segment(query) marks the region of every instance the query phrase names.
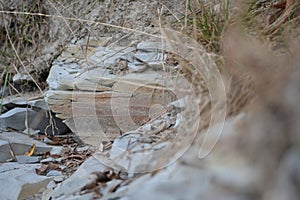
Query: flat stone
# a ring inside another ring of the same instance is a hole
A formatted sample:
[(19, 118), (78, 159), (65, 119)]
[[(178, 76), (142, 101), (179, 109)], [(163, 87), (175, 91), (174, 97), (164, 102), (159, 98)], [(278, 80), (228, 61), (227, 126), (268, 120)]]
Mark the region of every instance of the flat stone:
[(53, 146), (51, 151), (50, 152), (51, 155), (62, 155), (69, 150), (68, 149), (68, 148), (61, 146)]
[(163, 171), (152, 178), (144, 182), (131, 186), (130, 191), (128, 194), (129, 199), (136, 200), (141, 198), (146, 200), (155, 199), (177, 200), (182, 199), (188, 199), (190, 200), (195, 199), (199, 199), (199, 197), (203, 197), (202, 193), (208, 190), (212, 193), (211, 177), (209, 173), (203, 170), (193, 168), (186, 166), (178, 165), (174, 165)]
[(50, 110), (48, 105), (47, 104), (44, 99), (38, 99), (36, 100), (32, 100), (27, 103), (31, 106), (33, 107), (31, 108), (36, 108), (45, 110), (46, 111)]
[(28, 101), (26, 97), (20, 97), (12, 96), (8, 96), (9, 97), (5, 97), (3, 100), (2, 106), (6, 108), (8, 110), (12, 109), (13, 108), (19, 106), (26, 106), (28, 103)]
[(133, 63), (128, 63), (128, 67), (131, 72), (138, 73), (145, 71), (147, 68), (147, 66), (145, 64), (138, 62), (139, 63), (135, 62)]
[(126, 171), (133, 172), (141, 172), (138, 170), (144, 170), (142, 169), (138, 169), (144, 166), (145, 167), (152, 165), (151, 160), (153, 156), (153, 151), (152, 151), (148, 149), (152, 149), (152, 145), (148, 143), (145, 143), (139, 142), (139, 138), (138, 135), (132, 134), (134, 135), (127, 135), (124, 137), (115, 139), (115, 140), (111, 149), (109, 152), (110, 155), (110, 159), (114, 161), (114, 163), (120, 166), (126, 170)]
[(81, 153), (90, 149), (92, 147), (88, 146), (85, 146), (81, 147), (77, 147), (76, 150), (77, 152)]
[(13, 160), (14, 159), (10, 152), (9, 142), (4, 140), (0, 140), (0, 153), (1, 151), (0, 158), (0, 162), (7, 162), (5, 161)]
[(93, 157), (91, 157), (84, 161), (84, 162), (78, 169), (75, 173), (72, 174), (69, 178), (64, 181), (48, 195), (53, 198), (51, 199), (72, 199), (72, 197), (74, 193), (79, 191), (85, 186), (93, 182), (95, 177), (90, 173), (95, 172), (103, 172), (107, 167), (100, 162), (100, 161)]
[(55, 161), (55, 158), (51, 157), (47, 157), (49, 158), (46, 158), (40, 161), (42, 163), (46, 163)]
[[(95, 92), (69, 91), (48, 91), (46, 95), (47, 100), (53, 112), (57, 112), (56, 116), (65, 119), (65, 123), (69, 126), (72, 131), (77, 133), (86, 143), (98, 146), (101, 141), (109, 141), (113, 140), (123, 132), (133, 130), (144, 124), (149, 119), (149, 110), (152, 105), (159, 104), (163, 106), (167, 106), (167, 104), (175, 100), (176, 96), (170, 91), (166, 90), (161, 86), (154, 90), (152, 84), (146, 85), (144, 83), (153, 83), (153, 79), (158, 78), (153, 74), (146, 74), (148, 75), (124, 76), (125, 80), (120, 80), (114, 87), (115, 92)], [(149, 81), (145, 81), (146, 77)], [(98, 142), (97, 145), (93, 143)], [(129, 81), (135, 79), (135, 81)]]
[[(109, 86), (112, 84), (107, 79), (112, 79), (115, 77), (110, 74), (108, 70), (100, 68), (93, 68), (89, 71), (88, 67), (85, 69), (81, 69), (79, 65), (74, 63), (68, 64), (63, 64), (59, 63), (52, 66), (48, 77), (47, 82), (50, 88), (54, 90), (73, 90), (96, 91), (107, 91), (111, 90)], [(106, 77), (106, 80), (102, 80), (101, 77)]]
[(16, 158), (18, 163), (21, 164), (29, 164), (38, 163), (40, 161), (40, 157), (38, 156), (31, 156), (21, 155), (17, 155)]
[(49, 182), (48, 186), (47, 184), (47, 189), (52, 190), (57, 186), (57, 185), (54, 180), (55, 177), (53, 177), (53, 180)]
[(144, 41), (139, 43), (138, 42), (137, 49), (139, 50), (151, 52), (162, 52), (162, 50), (167, 51), (171, 50), (170, 49), (169, 45), (163, 44), (160, 42), (148, 42)]
[[(154, 70), (156, 70), (158, 71), (163, 69), (163, 64), (167, 58), (167, 55), (162, 53), (156, 52), (144, 52), (138, 51), (135, 55), (134, 53), (135, 60), (136, 58), (138, 62), (142, 62), (142, 64), (146, 64), (148, 66), (146, 67), (150, 67)], [(136, 64), (138, 64), (137, 62)]]
[(33, 130), (38, 130), (42, 133), (52, 134), (52, 130), (53, 130), (54, 134), (63, 133), (67, 132), (69, 129), (62, 123), (61, 119), (55, 118), (55, 116), (51, 119), (55, 119), (55, 124), (57, 128), (51, 129), (53, 128), (49, 125), (51, 120), (46, 110), (37, 110), (39, 111), (34, 110), (31, 108), (21, 108), (17, 107), (12, 109), (1, 115), (0, 116), (0, 127), (5, 129), (8, 128), (12, 128), (16, 130), (20, 130), (22, 131), (26, 129), (27, 128), (25, 124), (26, 121), (28, 124), (28, 128), (35, 129)]
[[(0, 126), (3, 128), (13, 128), (17, 130), (23, 130), (26, 128), (25, 124), (25, 120), (27, 116), (29, 120), (29, 121), (29, 125), (31, 121), (30, 120), (33, 120), (38, 114), (38, 113), (29, 108), (30, 109), (24, 108), (13, 108), (13, 109), (1, 115), (0, 116)], [(43, 113), (40, 114), (43, 115)]]
[(43, 140), (43, 142), (47, 144), (48, 143), (52, 143), (53, 141), (47, 137), (46, 136)]
[(109, 66), (114, 66), (116, 62), (116, 60), (123, 56), (132, 52), (136, 49), (132, 47), (128, 47), (124, 46), (126, 47), (101, 47), (97, 48), (96, 53), (89, 58), (88, 61), (94, 63), (101, 63), (103, 67), (104, 66), (108, 67)]
[(62, 176), (62, 172), (60, 171), (54, 170), (50, 170), (47, 174), (46, 176), (48, 177), (57, 176)]
[(36, 175), (35, 169), (41, 166), (38, 164), (28, 164), (8, 163), (0, 164), (0, 185), (5, 186), (5, 189), (0, 190), (1, 199), (24, 199), (32, 196), (37, 193), (42, 189), (46, 187), (51, 180), (51, 178), (43, 176)]
[(31, 136), (35, 137), (38, 136), (38, 135), (40, 131), (39, 130), (35, 130), (30, 128), (26, 129), (23, 131), (23, 133), (28, 135)]
[(52, 146), (47, 145), (39, 141), (33, 139), (23, 134), (15, 132), (3, 132), (1, 133), (0, 134), (0, 153), (1, 151), (0, 158), (0, 162), (4, 162), (8, 160), (9, 159), (13, 159), (13, 158), (10, 152), (10, 147), (16, 156), (17, 155), (25, 155), (25, 154), (30, 148), (34, 143), (36, 145), (34, 153), (38, 154), (42, 154), (47, 152), (51, 150)]

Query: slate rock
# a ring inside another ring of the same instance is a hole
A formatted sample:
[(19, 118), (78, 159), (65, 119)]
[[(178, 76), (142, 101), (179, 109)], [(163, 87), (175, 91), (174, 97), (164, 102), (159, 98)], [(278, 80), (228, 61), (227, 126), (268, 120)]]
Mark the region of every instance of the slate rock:
[(31, 164), (38, 163), (40, 161), (40, 157), (38, 156), (31, 156), (21, 155), (17, 155), (16, 158), (18, 163), (21, 164)]
[(100, 161), (93, 157), (91, 157), (84, 161), (84, 162), (78, 169), (75, 173), (72, 174), (69, 178), (64, 181), (56, 188), (49, 194), (48, 193), (49, 198), (56, 199), (71, 199), (75, 198), (74, 193), (75, 193), (79, 191), (85, 186), (93, 182), (95, 177), (90, 173), (95, 172), (102, 172), (108, 167), (104, 165), (100, 162)]
[[(152, 177), (141, 181), (128, 186), (129, 191), (127, 195), (128, 199), (136, 200), (141, 198), (145, 200), (156, 199), (176, 200), (185, 199), (189, 200), (198, 199), (251, 199), (249, 194), (255, 194), (255, 191), (261, 189), (260, 180), (261, 174), (246, 158), (242, 156), (237, 152), (228, 151), (232, 146), (232, 141), (234, 141), (238, 132), (236, 130), (236, 124), (245, 116), (241, 114), (232, 118), (227, 119), (221, 136), (219, 136), (218, 128), (219, 124), (215, 124), (211, 129), (210, 135), (205, 135), (206, 131), (200, 133), (191, 146), (173, 165), (168, 166)], [(209, 149), (203, 149), (209, 151), (211, 145), (215, 144), (215, 136), (219, 137), (218, 143), (207, 157), (199, 159), (199, 155), (200, 147)], [(204, 138), (207, 144), (202, 146)]]
[(47, 174), (46, 176), (48, 177), (57, 176), (62, 176), (62, 172), (60, 171), (54, 170), (50, 170)]
[(135, 51), (135, 48), (131, 47), (99, 47), (98, 49), (97, 47), (96, 53), (89, 58), (88, 61), (95, 63), (101, 63), (102, 66), (114, 66), (114, 65), (116, 62), (116, 60), (123, 56), (123, 57), (127, 54), (131, 53), (131, 52)]
[(36, 145), (34, 153), (38, 154), (42, 154), (52, 150), (52, 146), (47, 145), (39, 141), (34, 140), (31, 138), (23, 134), (15, 132), (3, 132), (1, 133), (0, 134), (0, 162), (4, 162), (8, 160), (13, 158), (10, 152), (10, 147), (16, 156), (17, 155), (25, 155), (25, 154), (30, 148), (34, 143)]
[(35, 99), (37, 100), (32, 100), (27, 103), (34, 109), (36, 110), (43, 109), (41, 110), (49, 111), (50, 109), (48, 105), (45, 101), (44, 99)]
[(20, 130), (22, 131), (26, 129), (27, 128), (25, 124), (27, 120), (28, 126), (28, 128), (35, 129), (33, 130), (38, 130), (42, 133), (53, 134), (60, 134), (68, 132), (69, 130), (66, 126), (66, 125), (62, 123), (61, 119), (59, 119), (54, 116), (51, 118), (55, 120), (56, 129), (55, 127), (54, 130), (50, 124), (50, 119), (48, 114), (45, 110), (41, 110), (37, 111), (32, 109), (33, 108), (21, 108), (17, 107), (12, 109), (1, 115), (0, 116), (0, 127), (5, 129), (6, 128), (12, 128), (16, 130)]
[(160, 42), (152, 42), (144, 41), (139, 43), (138, 42), (137, 49), (140, 50), (150, 52), (162, 52), (162, 50), (166, 51), (170, 51), (170, 47), (167, 45)]
[(27, 98), (23, 97), (9, 96), (7, 98), (6, 96), (3, 100), (2, 106), (6, 109), (8, 110), (12, 109), (16, 107), (27, 107), (25, 106), (29, 103), (28, 102)]
[(108, 70), (100, 68), (96, 68), (89, 70), (88, 67), (85, 69), (81, 67), (81, 65), (75, 63), (71, 63), (67, 64), (59, 62), (59, 63), (52, 65), (48, 78), (46, 80), (51, 90), (70, 90), (77, 89), (88, 91), (109, 91), (112, 84), (112, 82), (108, 80), (102, 80), (101, 77), (104, 77), (112, 79), (116, 76), (111, 75)]
[(41, 166), (38, 164), (28, 164), (8, 163), (0, 164), (0, 185), (6, 189), (0, 189), (0, 196), (2, 200), (24, 199), (30, 197), (37, 193), (42, 189), (46, 187), (51, 180), (51, 178), (43, 176), (36, 175), (35, 169)]

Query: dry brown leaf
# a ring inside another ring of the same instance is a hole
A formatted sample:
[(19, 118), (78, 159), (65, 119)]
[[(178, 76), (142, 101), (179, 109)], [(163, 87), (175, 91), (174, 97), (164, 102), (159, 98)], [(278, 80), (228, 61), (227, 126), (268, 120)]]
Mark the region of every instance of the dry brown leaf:
[(33, 144), (28, 151), (28, 152), (25, 153), (26, 156), (32, 156), (34, 152), (36, 146), (37, 145)]

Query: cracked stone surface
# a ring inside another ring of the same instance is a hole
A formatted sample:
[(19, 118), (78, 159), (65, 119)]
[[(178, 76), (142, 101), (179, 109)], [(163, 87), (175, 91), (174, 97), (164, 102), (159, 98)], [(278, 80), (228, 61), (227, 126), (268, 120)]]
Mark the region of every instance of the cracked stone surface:
[(37, 193), (42, 189), (46, 187), (46, 186), (51, 180), (51, 178), (43, 176), (36, 175), (35, 169), (39, 167), (39, 164), (29, 164), (7, 163), (2, 163), (0, 166), (0, 184), (5, 187), (5, 189), (1, 189), (0, 192), (1, 199), (5, 200), (20, 199), (24, 199), (32, 196)]

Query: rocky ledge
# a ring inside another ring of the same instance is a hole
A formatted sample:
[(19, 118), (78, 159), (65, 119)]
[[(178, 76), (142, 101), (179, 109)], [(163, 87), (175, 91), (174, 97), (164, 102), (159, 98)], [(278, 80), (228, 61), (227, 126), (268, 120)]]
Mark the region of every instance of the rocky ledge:
[(134, 43), (130, 46), (105, 46), (109, 38), (103, 38), (94, 42), (91, 38), (89, 41), (83, 40), (72, 43), (68, 47), (54, 63), (51, 69), (47, 81), (51, 90), (46, 92), (45, 98), (51, 110), (56, 113), (56, 117), (61, 118), (73, 132), (75, 132), (88, 143), (95, 144), (95, 142), (112, 141), (117, 137), (128, 131), (134, 130), (149, 121), (163, 114), (169, 109), (170, 103), (184, 97), (186, 91), (180, 91), (176, 90), (176, 85), (181, 84), (181, 86), (188, 85), (183, 78), (180, 77), (179, 71), (175, 66), (168, 63), (168, 53), (160, 42), (146, 42)]

